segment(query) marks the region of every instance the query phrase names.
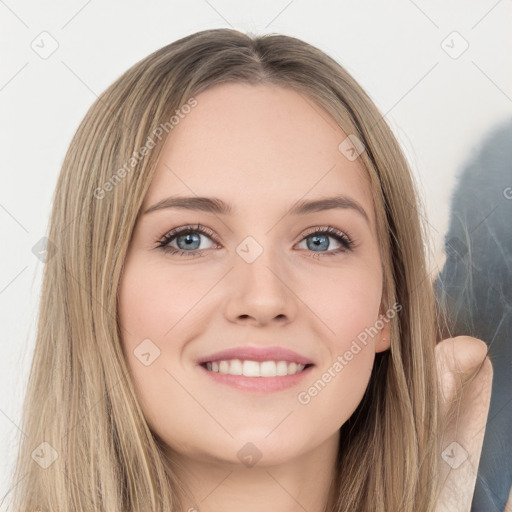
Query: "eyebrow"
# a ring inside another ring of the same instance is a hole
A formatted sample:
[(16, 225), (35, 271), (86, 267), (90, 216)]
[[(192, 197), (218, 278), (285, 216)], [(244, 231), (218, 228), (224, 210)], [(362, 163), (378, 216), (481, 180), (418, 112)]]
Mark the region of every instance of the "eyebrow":
[[(159, 201), (147, 209), (144, 213), (145, 215), (154, 211), (170, 208), (174, 208), (199, 211), (222, 215), (229, 215), (233, 213), (233, 209), (231, 205), (218, 198), (212, 197), (198, 197), (172, 196)], [(369, 218), (366, 212), (358, 202), (346, 196), (338, 195), (339, 196), (325, 198), (314, 200), (301, 200), (295, 203), (288, 213), (292, 215), (303, 215), (311, 213), (334, 209), (350, 209), (357, 212), (370, 224)]]

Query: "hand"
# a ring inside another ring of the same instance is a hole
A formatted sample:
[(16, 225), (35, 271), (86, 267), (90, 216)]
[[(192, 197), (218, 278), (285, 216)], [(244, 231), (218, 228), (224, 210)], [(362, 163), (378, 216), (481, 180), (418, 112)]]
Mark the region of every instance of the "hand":
[(512, 488), (511, 488), (508, 499), (507, 503), (503, 512), (512, 512)]
[(441, 411), (443, 430), (441, 448), (442, 452), (441, 469), (441, 490), (436, 512), (470, 512), (489, 409), (492, 386), (493, 369), (487, 354), (487, 345), (483, 341), (467, 336), (460, 336), (444, 340), (438, 343), (435, 349), (437, 366), (441, 386)]

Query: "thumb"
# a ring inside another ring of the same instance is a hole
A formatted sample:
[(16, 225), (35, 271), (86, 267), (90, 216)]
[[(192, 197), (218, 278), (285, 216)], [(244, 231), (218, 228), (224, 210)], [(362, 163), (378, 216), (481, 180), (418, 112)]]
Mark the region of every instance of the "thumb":
[(435, 348), (436, 360), (441, 392), (442, 410), (443, 418), (447, 414), (450, 408), (459, 398), (465, 386), (470, 381), (477, 375), (483, 363), (486, 362), (488, 349), (486, 343), (479, 339), (468, 336), (460, 336), (446, 339), (438, 343)]
[(489, 408), (492, 385), (492, 366), (487, 355), (487, 346), (483, 341), (467, 336), (460, 336), (441, 341), (435, 348), (436, 360), (441, 397), (440, 411), (443, 429), (441, 433), (442, 440), (441, 453), (442, 460), (440, 469), (441, 489), (436, 512), (469, 512), (476, 482), (477, 470), (479, 463)]

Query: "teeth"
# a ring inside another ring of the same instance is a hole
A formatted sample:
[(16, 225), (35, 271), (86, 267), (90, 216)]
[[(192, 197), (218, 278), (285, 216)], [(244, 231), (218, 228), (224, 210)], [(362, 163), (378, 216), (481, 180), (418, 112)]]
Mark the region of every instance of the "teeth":
[(243, 361), (237, 359), (233, 360), (225, 360), (214, 362), (207, 362), (206, 366), (208, 370), (224, 374), (237, 375), (242, 375), (250, 377), (270, 377), (292, 375), (301, 372), (305, 367), (305, 365), (292, 362), (288, 363), (285, 361), (269, 361), (259, 362), (248, 360)]

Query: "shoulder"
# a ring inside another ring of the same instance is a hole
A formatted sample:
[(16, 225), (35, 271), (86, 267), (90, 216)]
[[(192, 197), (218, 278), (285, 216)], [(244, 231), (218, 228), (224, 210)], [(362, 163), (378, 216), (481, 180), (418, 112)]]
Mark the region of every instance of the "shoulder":
[(441, 393), (441, 409), (443, 429), (442, 437), (441, 492), (437, 512), (460, 512), (470, 510), (475, 486), (489, 409), (491, 395), (493, 371), (491, 362), (487, 354), (488, 347), (485, 342), (468, 336), (460, 336), (440, 341), (436, 347), (436, 356)]

